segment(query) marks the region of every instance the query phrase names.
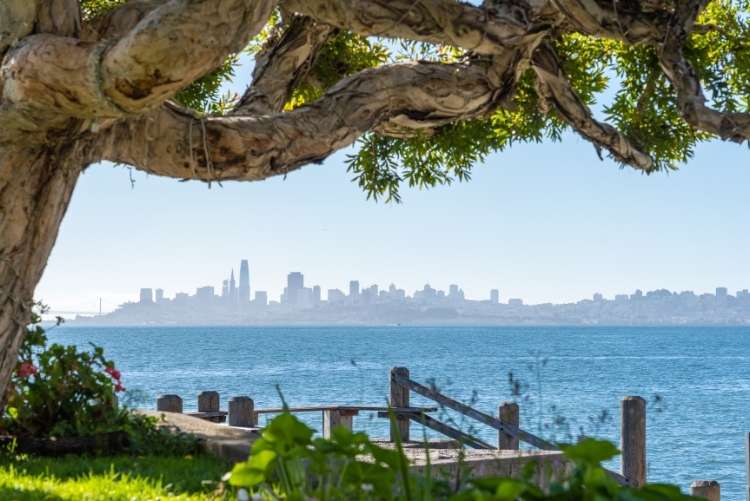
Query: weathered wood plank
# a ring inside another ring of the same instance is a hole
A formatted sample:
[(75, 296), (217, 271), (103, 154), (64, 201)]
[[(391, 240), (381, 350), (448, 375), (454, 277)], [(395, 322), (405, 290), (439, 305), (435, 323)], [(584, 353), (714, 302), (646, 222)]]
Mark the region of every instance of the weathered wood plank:
[(157, 411), (180, 413), (184, 412), (183, 411), (183, 403), (182, 398), (177, 395), (173, 394), (169, 394), (165, 395), (162, 395), (157, 398)]
[[(294, 413), (319, 412), (329, 410), (371, 412), (385, 412), (391, 408), (385, 406), (351, 405), (318, 405), (316, 406), (306, 406), (283, 408), (284, 407), (274, 408), (257, 408), (254, 412), (258, 414), (273, 414), (287, 412)], [(416, 413), (425, 412), (434, 412), (438, 410), (436, 407), (398, 407), (392, 409), (399, 412), (412, 412)]]
[(350, 431), (353, 429), (353, 411), (343, 410), (323, 410), (323, 437), (327, 439), (331, 439), (333, 430), (336, 427), (342, 426), (346, 428)]
[[(437, 420), (426, 414), (412, 413), (398, 413), (394, 412), (394, 414), (401, 415), (407, 417), (411, 420), (436, 431), (446, 436), (454, 439), (473, 448), (480, 449), (496, 449), (493, 446), (473, 436)], [(379, 412), (378, 416), (382, 418), (390, 418), (390, 412)]]
[(198, 401), (198, 412), (214, 412), (219, 411), (220, 407), (220, 397), (218, 392), (214, 391), (202, 391), (198, 396), (197, 403)]
[(231, 398), (228, 404), (228, 423), (230, 426), (243, 427), (255, 427), (254, 401), (250, 398), (246, 396), (236, 396)]
[[(402, 367), (393, 367), (390, 372), (390, 392), (389, 405), (394, 408), (399, 407), (409, 407), (409, 401), (410, 393), (408, 388), (399, 382), (402, 378), (408, 380), (409, 376), (409, 372), (408, 368)], [(402, 415), (396, 415), (394, 420), (390, 426), (390, 438), (391, 442), (395, 442), (399, 440), (407, 443), (410, 439), (410, 419)]]
[(499, 419), (465, 405), (442, 394), (407, 378), (399, 376), (395, 376), (398, 382), (412, 391), (435, 401), (440, 404), (481, 422), (491, 427), (515, 437), (522, 441), (539, 448), (543, 450), (558, 450), (556, 445), (521, 429), (510, 425), (504, 425)]
[(709, 501), (720, 501), (721, 497), (721, 493), (720, 484), (714, 480), (697, 480), (691, 483), (691, 495), (694, 496), (704, 498)]
[[(520, 428), (519, 412), (519, 407), (517, 403), (511, 402), (505, 402), (499, 406), (498, 413), (498, 417), (505, 426)], [(498, 449), (502, 449), (519, 450), (519, 441), (518, 436), (514, 436), (504, 431), (498, 431)]]
[(634, 486), (643, 486), (646, 482), (646, 403), (643, 398), (636, 396), (623, 397), (621, 405), (621, 427), (622, 475)]
[(204, 411), (193, 412), (189, 412), (185, 414), (187, 415), (203, 419), (217, 418), (224, 417), (228, 414), (227, 411), (223, 411), (219, 410), (220, 411), (202, 412)]

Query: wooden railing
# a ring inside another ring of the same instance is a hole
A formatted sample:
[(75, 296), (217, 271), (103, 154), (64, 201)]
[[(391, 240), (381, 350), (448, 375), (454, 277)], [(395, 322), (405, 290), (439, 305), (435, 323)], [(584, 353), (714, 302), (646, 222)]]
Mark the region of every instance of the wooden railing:
[[(405, 397), (408, 405), (408, 390), (412, 391), (426, 398), (433, 400), (442, 406), (453, 410), (493, 428), (504, 434), (543, 450), (559, 450), (556, 445), (519, 428), (518, 422), (504, 422), (497, 418), (482, 412), (439, 393), (435, 388), (429, 388), (410, 379), (408, 369), (404, 368), (394, 368), (391, 372), (391, 396), (397, 395), (403, 400), (399, 402), (390, 401), (392, 406), (403, 406)], [(399, 427), (402, 441), (409, 441), (408, 430), (404, 433), (403, 427)], [(399, 419), (419, 420), (419, 416), (407, 415), (401, 415)], [(407, 392), (393, 390), (394, 385), (407, 389)]]
[[(560, 450), (557, 445), (520, 428), (518, 408), (517, 404), (504, 404), (499, 407), (498, 418), (487, 414), (440, 393), (435, 387), (428, 387), (410, 379), (408, 369), (404, 367), (396, 367), (391, 370), (391, 399), (390, 404), (394, 409), (409, 405), (409, 392), (412, 391), (439, 404), (443, 408), (450, 409), (495, 429), (498, 433), (498, 449), (508, 448), (518, 450), (520, 441), (543, 450)], [(623, 474), (607, 470), (612, 477), (623, 485), (643, 485), (645, 481), (645, 406), (639, 407), (632, 404), (644, 401), (639, 397), (628, 397), (622, 401), (629, 404), (623, 407), (624, 426), (628, 426), (628, 432), (623, 431)], [(420, 415), (410, 412), (399, 412), (392, 410), (396, 418), (391, 426), (391, 441), (395, 440), (396, 436), (403, 442), (408, 442), (410, 438), (409, 421), (416, 421), (447, 436), (458, 440), (468, 446), (481, 449), (493, 449), (496, 448), (472, 436), (425, 415)]]
[[(559, 450), (555, 444), (520, 428), (519, 408), (516, 403), (501, 403), (496, 417), (462, 403), (439, 392), (433, 385), (428, 387), (411, 379), (407, 367), (396, 367), (390, 370), (390, 397), (388, 406), (364, 405), (331, 405), (267, 408), (255, 409), (253, 400), (245, 395), (230, 398), (227, 411), (220, 410), (219, 393), (214, 391), (204, 391), (198, 397), (198, 412), (186, 413), (195, 417), (233, 426), (252, 428), (257, 427), (260, 415), (286, 412), (297, 413), (321, 412), (323, 420), (322, 434), (329, 438), (333, 429), (338, 426), (353, 429), (353, 417), (362, 412), (376, 412), (379, 418), (391, 418), (390, 441), (410, 442), (410, 425), (413, 421), (471, 448), (484, 449), (518, 450), (521, 442), (543, 450)], [(643, 398), (630, 396), (621, 400), (621, 450), (622, 454), (621, 473), (607, 471), (613, 478), (625, 485), (640, 486), (646, 484), (646, 403)], [(437, 411), (437, 407), (414, 407), (409, 404), (411, 391), (435, 402), (443, 409), (450, 409), (496, 430), (498, 435), (496, 446), (428, 415)], [(720, 500), (720, 486), (715, 480), (699, 480), (690, 485), (693, 495), (716, 501)], [(163, 395), (157, 398), (157, 411), (183, 413), (182, 399), (177, 395)], [(750, 465), (750, 452), (748, 452), (748, 465)]]

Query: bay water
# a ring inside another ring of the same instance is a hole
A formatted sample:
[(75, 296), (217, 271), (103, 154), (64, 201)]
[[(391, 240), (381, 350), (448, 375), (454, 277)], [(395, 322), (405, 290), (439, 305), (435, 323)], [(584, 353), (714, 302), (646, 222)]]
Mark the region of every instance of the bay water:
[[(619, 443), (620, 398), (638, 394), (647, 400), (648, 481), (673, 482), (686, 489), (694, 479), (716, 479), (722, 484), (722, 499), (745, 499), (745, 440), (750, 428), (750, 327), (238, 327), (74, 327), (65, 325), (48, 330), (50, 341), (86, 347), (90, 342), (103, 347), (121, 370), (128, 391), (123, 399), (136, 407), (153, 408), (158, 394), (173, 393), (183, 396), (186, 410), (195, 409), (197, 393), (206, 389), (220, 392), (223, 409), (229, 396), (249, 395), (258, 407), (279, 407), (282, 396), (290, 406), (322, 404), (386, 404), (390, 367), (408, 366), (412, 379), (424, 383), (433, 382), (444, 393), (494, 415), (501, 401), (516, 400), (521, 407), (521, 428), (557, 440), (570, 440), (582, 432)], [(354, 427), (377, 437), (387, 437), (388, 421), (364, 412), (355, 418)], [(442, 417), (494, 444), (497, 432), (452, 413)], [(322, 425), (318, 413), (300, 416), (318, 430)], [(412, 405), (433, 405), (412, 394)], [(420, 426), (412, 425), (412, 437), (422, 438)]]

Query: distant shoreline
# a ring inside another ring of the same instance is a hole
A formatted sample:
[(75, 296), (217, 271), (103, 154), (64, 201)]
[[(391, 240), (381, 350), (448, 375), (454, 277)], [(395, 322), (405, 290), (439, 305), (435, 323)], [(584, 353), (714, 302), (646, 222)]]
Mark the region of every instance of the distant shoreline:
[[(589, 328), (649, 328), (662, 327), (667, 328), (686, 327), (690, 328), (733, 327), (750, 327), (750, 323), (603, 323), (599, 324), (595, 323), (474, 323), (470, 322), (438, 323), (403, 323), (398, 325), (383, 323), (327, 323), (307, 322), (265, 323), (186, 323), (182, 324), (164, 323), (99, 323), (76, 320), (70, 320), (65, 322), (60, 326), (78, 328), (207, 328), (242, 327), (265, 328), (271, 327), (286, 328), (305, 328), (309, 327), (330, 328), (429, 328), (456, 328), (469, 327), (473, 328), (492, 327), (526, 327), (533, 328), (548, 327), (553, 328), (566, 327)], [(44, 322), (45, 325), (54, 325), (55, 322)]]

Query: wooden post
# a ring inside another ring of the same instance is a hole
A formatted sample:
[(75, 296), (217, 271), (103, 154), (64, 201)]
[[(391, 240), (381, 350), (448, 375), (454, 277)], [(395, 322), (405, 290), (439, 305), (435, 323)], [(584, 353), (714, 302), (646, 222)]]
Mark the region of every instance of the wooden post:
[(255, 422), (254, 403), (252, 399), (246, 396), (237, 396), (230, 399), (228, 405), (228, 426), (247, 427), (255, 427)]
[(696, 480), (691, 485), (691, 495), (693, 496), (705, 498), (709, 501), (720, 501), (720, 484), (714, 480)]
[(181, 398), (177, 395), (171, 394), (162, 395), (157, 398), (157, 411), (167, 412), (182, 413), (183, 411), (183, 402)]
[(646, 482), (646, 403), (643, 398), (636, 396), (623, 397), (621, 405), (621, 428), (622, 474), (632, 486), (643, 486)]
[(220, 407), (220, 400), (219, 393), (215, 391), (202, 391), (198, 396), (198, 412), (215, 412), (219, 411)]
[[(395, 381), (394, 376), (398, 376), (409, 379), (409, 372), (408, 368), (402, 367), (396, 367), (391, 369), (390, 376), (390, 406), (396, 408), (409, 408), (409, 389), (400, 384)], [(408, 442), (410, 439), (410, 418), (403, 416), (397, 416), (395, 426), (391, 423), (390, 434), (390, 441), (395, 443), (396, 437), (400, 437), (401, 442)]]
[(335, 427), (342, 426), (351, 431), (353, 428), (353, 419), (354, 413), (335, 409), (327, 409), (323, 411), (323, 437), (329, 440), (332, 436), (332, 432)]
[[(511, 426), (515, 429), (519, 429), (519, 407), (517, 403), (511, 402), (503, 402), (498, 409), (498, 417), (502, 424)], [(504, 432), (498, 431), (498, 449), (502, 449), (519, 450), (519, 442), (518, 438)]]

